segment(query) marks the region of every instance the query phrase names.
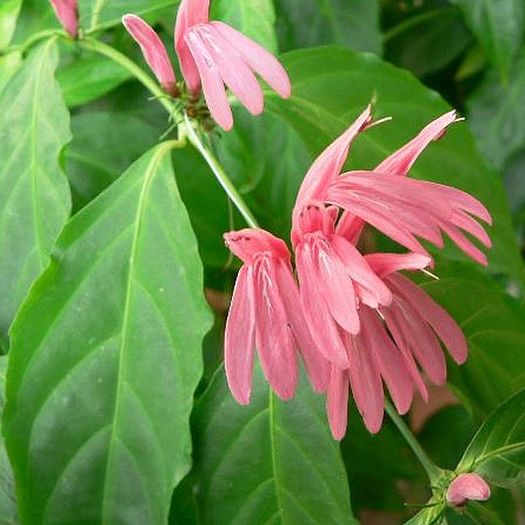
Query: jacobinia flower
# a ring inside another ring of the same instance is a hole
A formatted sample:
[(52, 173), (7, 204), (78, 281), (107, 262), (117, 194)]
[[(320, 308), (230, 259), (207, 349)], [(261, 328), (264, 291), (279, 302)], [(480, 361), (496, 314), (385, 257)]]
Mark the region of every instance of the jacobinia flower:
[[(487, 257), (464, 233), (471, 235), (488, 248), (492, 245), (490, 239), (479, 220), (491, 225), (492, 220), (489, 212), (477, 199), (458, 189), (441, 184), (404, 177), (419, 155), (431, 141), (439, 139), (449, 125), (456, 121), (456, 113), (453, 111), (441, 117), (425, 128), (415, 139), (388, 158), (372, 171), (354, 171), (343, 174), (333, 182), (327, 192), (325, 201), (346, 210), (353, 216), (373, 226), (400, 244), (417, 253), (428, 254), (417, 238), (423, 239), (439, 247), (443, 247), (442, 233), (446, 233), (462, 251), (480, 264), (487, 264)], [(355, 221), (352, 228), (356, 228)]]
[(491, 495), (490, 487), (482, 477), (474, 473), (467, 473), (465, 474), (461, 474), (454, 479), (447, 490), (446, 499), (448, 504), (455, 507), (463, 507), (467, 502), (472, 500), (477, 501), (487, 501)]
[(416, 388), (424, 399), (428, 400), (428, 393), (420, 369), (435, 384), (444, 384), (446, 377), (446, 363), (440, 343), (440, 340), (458, 364), (463, 364), (467, 357), (467, 342), (460, 328), (445, 310), (431, 299), (423, 290), (399, 272), (403, 270), (420, 270), (428, 266), (432, 259), (418, 254), (388, 254), (378, 253), (364, 256), (378, 277), (382, 278), (391, 291), (393, 299), (390, 305), (374, 309), (362, 304), (359, 312), (361, 329), (358, 335), (346, 334), (346, 346), (350, 366), (345, 370), (333, 365), (327, 395), (327, 410), (332, 433), (336, 439), (342, 439), (346, 431), (348, 392), (350, 386), (358, 409), (368, 430), (373, 434), (380, 430), (384, 412), (383, 381), (386, 386), (398, 412), (403, 415), (409, 410)]
[(77, 0), (51, 0), (52, 6), (58, 19), (66, 31), (74, 38), (76, 38), (78, 34), (78, 11)]
[(249, 404), (252, 385), (252, 373), (255, 347), (257, 349), (263, 371), (267, 380), (279, 397), (286, 400), (294, 396), (298, 378), (297, 349), (301, 352), (309, 377), (315, 389), (320, 392), (325, 391), (328, 374), (328, 366), (318, 353), (313, 342), (299, 306), (299, 292), (292, 273), (289, 250), (282, 240), (261, 229), (247, 229), (225, 234), (226, 244), (232, 252), (244, 262), (236, 281), (225, 331), (225, 366), (229, 387), (239, 404)]
[(160, 85), (165, 92), (173, 96), (178, 95), (178, 90), (176, 84), (176, 78), (172, 64), (165, 46), (160, 38), (153, 28), (138, 16), (131, 14), (125, 14), (122, 19), (122, 23), (133, 38), (139, 45), (146, 61), (157, 78)]
[(263, 91), (254, 73), (260, 75), (282, 98), (288, 98), (291, 93), (291, 85), (287, 74), (280, 62), (270, 53), (261, 46), (238, 31), (223, 22), (209, 20), (209, 8), (210, 0), (182, 0), (178, 13), (175, 31), (175, 45), (179, 59), (183, 76), (190, 91), (197, 96), (202, 89), (212, 117), (223, 129), (230, 130), (233, 125), (233, 116), (225, 89), (225, 84), (253, 116), (262, 113), (264, 105)]

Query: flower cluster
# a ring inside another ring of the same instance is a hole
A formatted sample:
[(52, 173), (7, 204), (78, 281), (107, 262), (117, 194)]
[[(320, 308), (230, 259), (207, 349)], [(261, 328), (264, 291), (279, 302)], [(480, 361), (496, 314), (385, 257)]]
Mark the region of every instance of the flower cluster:
[[(450, 315), (402, 272), (423, 270), (434, 263), (421, 239), (442, 248), (444, 233), (474, 261), (486, 264), (486, 257), (472, 239), (490, 248), (490, 240), (480, 221), (491, 224), (491, 216), (484, 206), (472, 196), (449, 186), (408, 178), (408, 172), (423, 150), (433, 141), (438, 140), (457, 119), (455, 111), (445, 114), (424, 128), (419, 135), (371, 171), (341, 172), (353, 140), (374, 123), (368, 106), (352, 125), (318, 157), (304, 178), (293, 212), (291, 237), (298, 280), (294, 276), (290, 253), (284, 241), (261, 229), (247, 229), (225, 235), (227, 247), (245, 263), (239, 273), (227, 321), (225, 344), (225, 366), (230, 389), (239, 403), (248, 404), (250, 399), (254, 353), (256, 348), (267, 381), (278, 396), (286, 401), (294, 395), (298, 377), (298, 356), (302, 356), (309, 379), (316, 391), (326, 393), (328, 418), (334, 438), (341, 439), (346, 432), (349, 389), (370, 433), (379, 432), (384, 414), (384, 383), (400, 415), (408, 411), (417, 390), (425, 400), (428, 396), (423, 373), (436, 385), (446, 381), (446, 363), (441, 344), (447, 348), (453, 360), (460, 365), (467, 359), (467, 343), (461, 330)], [(410, 250), (406, 253), (361, 253), (358, 246), (363, 228), (367, 223)]]

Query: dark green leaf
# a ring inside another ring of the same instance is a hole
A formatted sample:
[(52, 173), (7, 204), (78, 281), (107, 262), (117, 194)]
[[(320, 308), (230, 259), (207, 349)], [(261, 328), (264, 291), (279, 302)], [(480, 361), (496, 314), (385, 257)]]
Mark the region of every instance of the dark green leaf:
[(270, 394), (260, 372), (256, 371), (251, 404), (245, 407), (238, 406), (229, 392), (221, 367), (206, 393), (199, 402), (195, 412), (195, 435), (196, 441), (195, 474), (198, 490), (198, 501), (203, 525), (257, 525), (261, 524), (286, 525), (334, 525), (357, 524), (351, 513), (347, 481), (338, 445), (332, 438), (328, 429), (322, 397), (315, 395), (304, 380), (293, 401), (283, 403)]
[[(423, 126), (439, 115), (449, 110), (449, 106), (434, 93), (423, 86), (411, 75), (388, 64), (369, 54), (358, 54), (338, 46), (290, 52), (282, 57), (292, 79), (294, 94), (285, 102), (269, 92), (267, 98), (269, 108), (291, 124), (313, 154), (317, 154), (331, 142), (364, 108), (375, 97), (375, 113), (379, 116), (393, 115), (393, 121), (368, 131), (358, 138), (350, 156), (350, 167), (371, 168), (414, 136)], [(473, 139), (465, 124), (456, 124), (444, 139), (428, 148), (411, 172), (415, 177), (436, 181), (458, 187), (478, 197), (491, 210), (495, 225), (490, 232), (495, 245), (489, 255), (491, 271), (510, 273), (521, 282), (523, 278), (523, 264), (516, 245), (508, 207), (501, 181), (487, 168), (476, 150)], [(440, 257), (466, 259), (457, 249), (437, 252)]]
[(73, 140), (66, 150), (66, 164), (68, 177), (73, 190), (74, 204), (75, 209), (81, 208), (95, 197), (115, 180), (131, 163), (140, 157), (142, 153), (157, 143), (159, 133), (156, 129), (139, 118), (126, 113), (109, 111), (91, 111), (74, 116), (72, 122)]
[(503, 486), (509, 486), (516, 482), (523, 482), (525, 471), (525, 390), (522, 390), (497, 408), (480, 428), (470, 444), (457, 468), (458, 472), (477, 472), (491, 483)]
[(369, 51), (380, 54), (382, 49), (382, 37), (379, 27), (379, 9), (378, 0), (275, 0), (278, 19), (278, 31), (281, 50), (285, 51), (325, 44), (337, 43), (359, 51)]
[(213, 19), (221, 20), (231, 25), (256, 41), (272, 52), (277, 51), (277, 39), (274, 28), (275, 20), (275, 13), (273, 0), (214, 0), (211, 5), (211, 15)]
[(426, 283), (425, 288), (454, 318), (461, 326), (469, 342), (469, 360), (461, 367), (454, 365), (449, 368), (449, 380), (455, 388), (466, 406), (472, 409), (477, 420), (482, 420), (496, 407), (515, 392), (525, 387), (525, 308), (509, 296), (494, 282), (481, 272), (465, 265), (450, 265), (440, 264), (435, 268), (441, 280)]
[(4, 428), (7, 446), (15, 471), (22, 521), (34, 525), (43, 523), (87, 525), (166, 523), (173, 489), (189, 469), (191, 445), (188, 420), (193, 403), (193, 394), (202, 373), (201, 342), (212, 321), (202, 294), (202, 268), (187, 213), (177, 191), (170, 158), (171, 143), (164, 143), (144, 155), (124, 175), (72, 220), (60, 236), (51, 265), (32, 290), (13, 327)]
[(0, 48), (7, 47), (10, 43), (15, 31), (17, 20), (22, 4), (22, 0), (3, 0), (2, 5), (0, 5)]
[(73, 61), (65, 67), (59, 70), (58, 75), (58, 80), (63, 92), (64, 98), (68, 106), (72, 107), (84, 104), (92, 101), (104, 95), (122, 83), (130, 78), (130, 73), (121, 66), (113, 61), (104, 57), (88, 53)]
[(8, 255), (0, 259), (0, 332), (4, 338), (16, 312), (30, 285), (48, 264), (50, 251), (57, 236), (68, 218), (71, 204), (69, 186), (59, 164), (60, 151), (70, 139), (69, 116), (54, 76), (58, 61), (58, 55), (55, 40), (49, 40), (33, 51), (0, 94), (0, 112), (2, 119), (0, 130), (0, 187), (0, 252)]
[[(408, 69), (418, 76), (422, 76), (442, 69), (460, 56), (473, 38), (463, 22), (459, 10), (446, 5), (440, 8), (421, 13), (404, 21), (390, 30), (385, 35), (386, 47), (385, 54), (389, 61)], [(448, 45), (442, 45), (445, 40)]]
[(500, 0), (496, 2), (488, 0), (450, 0), (461, 7), (465, 16), (466, 21), (485, 49), (488, 56), (504, 77), (506, 77), (514, 55), (522, 41), (523, 35), (524, 7), (523, 0)]
[(513, 68), (508, 85), (503, 86), (495, 73), (490, 73), (483, 83), (468, 101), (467, 106), (469, 114), (469, 121), (478, 140), (480, 149), (489, 161), (498, 168), (502, 169), (509, 158), (519, 150), (525, 148), (525, 108), (522, 102), (525, 98), (525, 56)]

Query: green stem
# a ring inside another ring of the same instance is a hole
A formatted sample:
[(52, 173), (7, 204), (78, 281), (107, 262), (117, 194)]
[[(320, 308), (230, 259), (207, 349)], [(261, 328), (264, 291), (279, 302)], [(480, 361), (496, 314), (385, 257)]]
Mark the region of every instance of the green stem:
[(61, 37), (68, 38), (65, 32), (57, 29), (50, 30), (46, 30), (36, 33), (29, 38), (21, 44), (9, 46), (0, 50), (0, 55), (6, 55), (15, 52), (25, 53), (31, 47), (42, 40), (55, 36)]
[(90, 37), (87, 37), (79, 42), (81, 46), (104, 56), (117, 63), (127, 70), (144, 85), (163, 106), (172, 118), (184, 120), (184, 127), (179, 127), (179, 140), (182, 142), (186, 133), (190, 142), (201, 154), (209, 166), (217, 180), (251, 228), (257, 228), (257, 222), (246, 203), (210, 149), (206, 146), (197, 133), (192, 123), (186, 114), (182, 115), (171, 100), (148, 74), (125, 55), (110, 46)]
[(441, 474), (441, 469), (433, 463), (410, 430), (404, 421), (389, 401), (385, 402), (387, 413), (402, 435), (425, 470), (429, 478), (432, 486), (437, 481)]

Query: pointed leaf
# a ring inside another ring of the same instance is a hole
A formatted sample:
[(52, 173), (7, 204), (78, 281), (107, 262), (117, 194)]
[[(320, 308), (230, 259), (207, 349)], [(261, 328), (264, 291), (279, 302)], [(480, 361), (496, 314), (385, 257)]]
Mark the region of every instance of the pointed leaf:
[(164, 143), (143, 156), (113, 185), (72, 219), (58, 240), (52, 264), (36, 284), (13, 326), (4, 432), (15, 473), (22, 521), (31, 524), (157, 524), (166, 523), (173, 488), (189, 469), (191, 446), (188, 421), (194, 391), (202, 373), (201, 342), (212, 322), (202, 292), (202, 268), (187, 213), (179, 197), (169, 155), (171, 143)]
[(351, 513), (347, 481), (338, 444), (331, 436), (327, 425), (323, 398), (313, 393), (304, 379), (294, 400), (284, 404), (271, 394), (259, 370), (255, 373), (251, 405), (243, 407), (238, 405), (229, 392), (221, 367), (198, 405), (195, 412), (196, 458), (195, 479), (199, 488), (198, 497), (203, 525), (264, 525), (353, 525), (357, 523)]
[(70, 192), (67, 180), (60, 167), (59, 158), (62, 148), (70, 140), (69, 117), (54, 75), (58, 62), (58, 54), (55, 40), (51, 39), (33, 51), (0, 94), (0, 113), (2, 120), (0, 127), (0, 203), (0, 253), (9, 255), (0, 258), (0, 332), (4, 340), (12, 320), (30, 285), (48, 264), (50, 249), (69, 215), (71, 204)]
[(0, 48), (7, 47), (10, 43), (15, 31), (17, 19), (22, 5), (22, 0), (3, 0), (2, 5), (0, 5)]

